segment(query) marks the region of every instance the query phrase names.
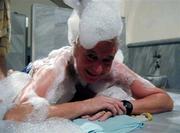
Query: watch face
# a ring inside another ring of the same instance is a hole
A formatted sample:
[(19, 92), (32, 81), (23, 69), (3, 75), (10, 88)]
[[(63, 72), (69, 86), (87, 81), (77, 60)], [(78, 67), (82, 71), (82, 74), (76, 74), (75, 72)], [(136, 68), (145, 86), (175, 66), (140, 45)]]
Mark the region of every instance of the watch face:
[(133, 107), (132, 103), (126, 100), (122, 100), (123, 104), (126, 109), (126, 113), (127, 115), (131, 115), (133, 108)]

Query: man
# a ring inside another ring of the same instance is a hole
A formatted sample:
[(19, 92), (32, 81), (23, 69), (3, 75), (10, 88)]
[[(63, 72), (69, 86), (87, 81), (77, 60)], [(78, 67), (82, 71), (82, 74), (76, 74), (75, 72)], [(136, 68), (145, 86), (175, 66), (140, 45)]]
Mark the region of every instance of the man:
[[(69, 119), (73, 119), (81, 116), (85, 116), (91, 120), (98, 120), (103, 121), (112, 116), (125, 114), (129, 115), (134, 114), (140, 114), (144, 112), (156, 113), (168, 111), (172, 111), (173, 105), (172, 100), (166, 92), (156, 87), (146, 80), (141, 77), (131, 70), (116, 57), (119, 48), (118, 37), (120, 35), (122, 27), (121, 17), (117, 13), (116, 7), (118, 4), (111, 1), (98, 0), (94, 0), (84, 4), (81, 10), (75, 11), (69, 20), (69, 43), (73, 46), (67, 46), (53, 51), (45, 58), (33, 62), (29, 72), (27, 72), (31, 75), (32, 79), (23, 89), (15, 99), (16, 106), (10, 109), (5, 115), (4, 119), (19, 121), (29, 120), (45, 120), (51, 117), (61, 117)], [(81, 94), (77, 102), (76, 98), (78, 91)], [(83, 98), (85, 94), (89, 94), (92, 92), (87, 99)]]

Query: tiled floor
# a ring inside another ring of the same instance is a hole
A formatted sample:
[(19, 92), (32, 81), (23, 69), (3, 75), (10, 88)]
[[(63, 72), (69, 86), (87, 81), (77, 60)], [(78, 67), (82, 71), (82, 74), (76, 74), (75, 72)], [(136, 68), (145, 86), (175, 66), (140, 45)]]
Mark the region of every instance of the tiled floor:
[(168, 92), (169, 95), (173, 98), (174, 102), (174, 108), (172, 112), (168, 112), (164, 113), (156, 114), (153, 115), (153, 121), (147, 122), (145, 123), (144, 128), (136, 130), (132, 133), (180, 133), (180, 94), (178, 90), (177, 93)]

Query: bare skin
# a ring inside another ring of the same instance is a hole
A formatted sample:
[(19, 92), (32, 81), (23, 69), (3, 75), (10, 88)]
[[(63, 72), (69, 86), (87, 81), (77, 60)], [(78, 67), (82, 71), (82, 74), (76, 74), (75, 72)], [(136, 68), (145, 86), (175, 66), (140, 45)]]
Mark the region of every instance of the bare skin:
[[(69, 119), (73, 119), (82, 116), (91, 120), (98, 120), (103, 121), (107, 119), (112, 116), (119, 115), (126, 113), (126, 110), (121, 101), (121, 99), (117, 99), (103, 96), (96, 96), (96, 97), (82, 101), (65, 103), (56, 105), (49, 105), (48, 117), (52, 117), (56, 116), (65, 118)], [(84, 49), (81, 45), (77, 45), (75, 50), (75, 54), (77, 65), (77, 69), (82, 79), (88, 83), (92, 83), (96, 82), (105, 76), (110, 70), (114, 56), (117, 50), (117, 45), (116, 47), (115, 42), (112, 38), (112, 40), (99, 42), (93, 49), (89, 50)], [(17, 106), (9, 110), (6, 114), (4, 118), (5, 119), (19, 121), (23, 121), (32, 110), (33, 109), (32, 105), (28, 103), (28, 99), (27, 95), (31, 90), (35, 91), (38, 96), (45, 98), (48, 89), (56, 78), (60, 72), (56, 67), (60, 65), (53, 64), (55, 65), (52, 67), (47, 67), (45, 66), (37, 70), (33, 76), (33, 80), (27, 85), (19, 95), (16, 100)], [(139, 114), (145, 112), (156, 113), (168, 111), (171, 111), (173, 107), (173, 103), (171, 98), (169, 97), (167, 93), (156, 87), (152, 88), (146, 88), (141, 81), (136, 80), (131, 84), (130, 88), (132, 92), (133, 96), (136, 100), (131, 101), (133, 105), (133, 110), (132, 114)], [(126, 65), (120, 64), (116, 66), (119, 67), (119, 71)], [(61, 58), (58, 58), (56, 63), (61, 62)], [(128, 72), (132, 70), (127, 69)]]
[(173, 102), (169, 95), (164, 91), (159, 88), (150, 88), (152, 89), (145, 88), (142, 85), (139, 81), (134, 81), (132, 85), (131, 86), (134, 97), (138, 98), (136, 99), (138, 100), (131, 101), (134, 107), (133, 112), (133, 114), (139, 114), (144, 112), (157, 113), (163, 112), (170, 111), (173, 109)]

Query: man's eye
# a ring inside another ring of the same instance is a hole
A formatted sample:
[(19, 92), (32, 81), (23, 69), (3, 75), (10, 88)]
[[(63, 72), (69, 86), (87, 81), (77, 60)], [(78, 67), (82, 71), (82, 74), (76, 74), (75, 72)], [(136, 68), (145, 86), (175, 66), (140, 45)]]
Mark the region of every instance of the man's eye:
[(111, 64), (113, 60), (113, 58), (106, 58), (108, 59), (104, 59), (102, 60), (104, 64)]
[(92, 54), (88, 54), (87, 57), (88, 60), (93, 61), (97, 60), (98, 58), (96, 55)]

